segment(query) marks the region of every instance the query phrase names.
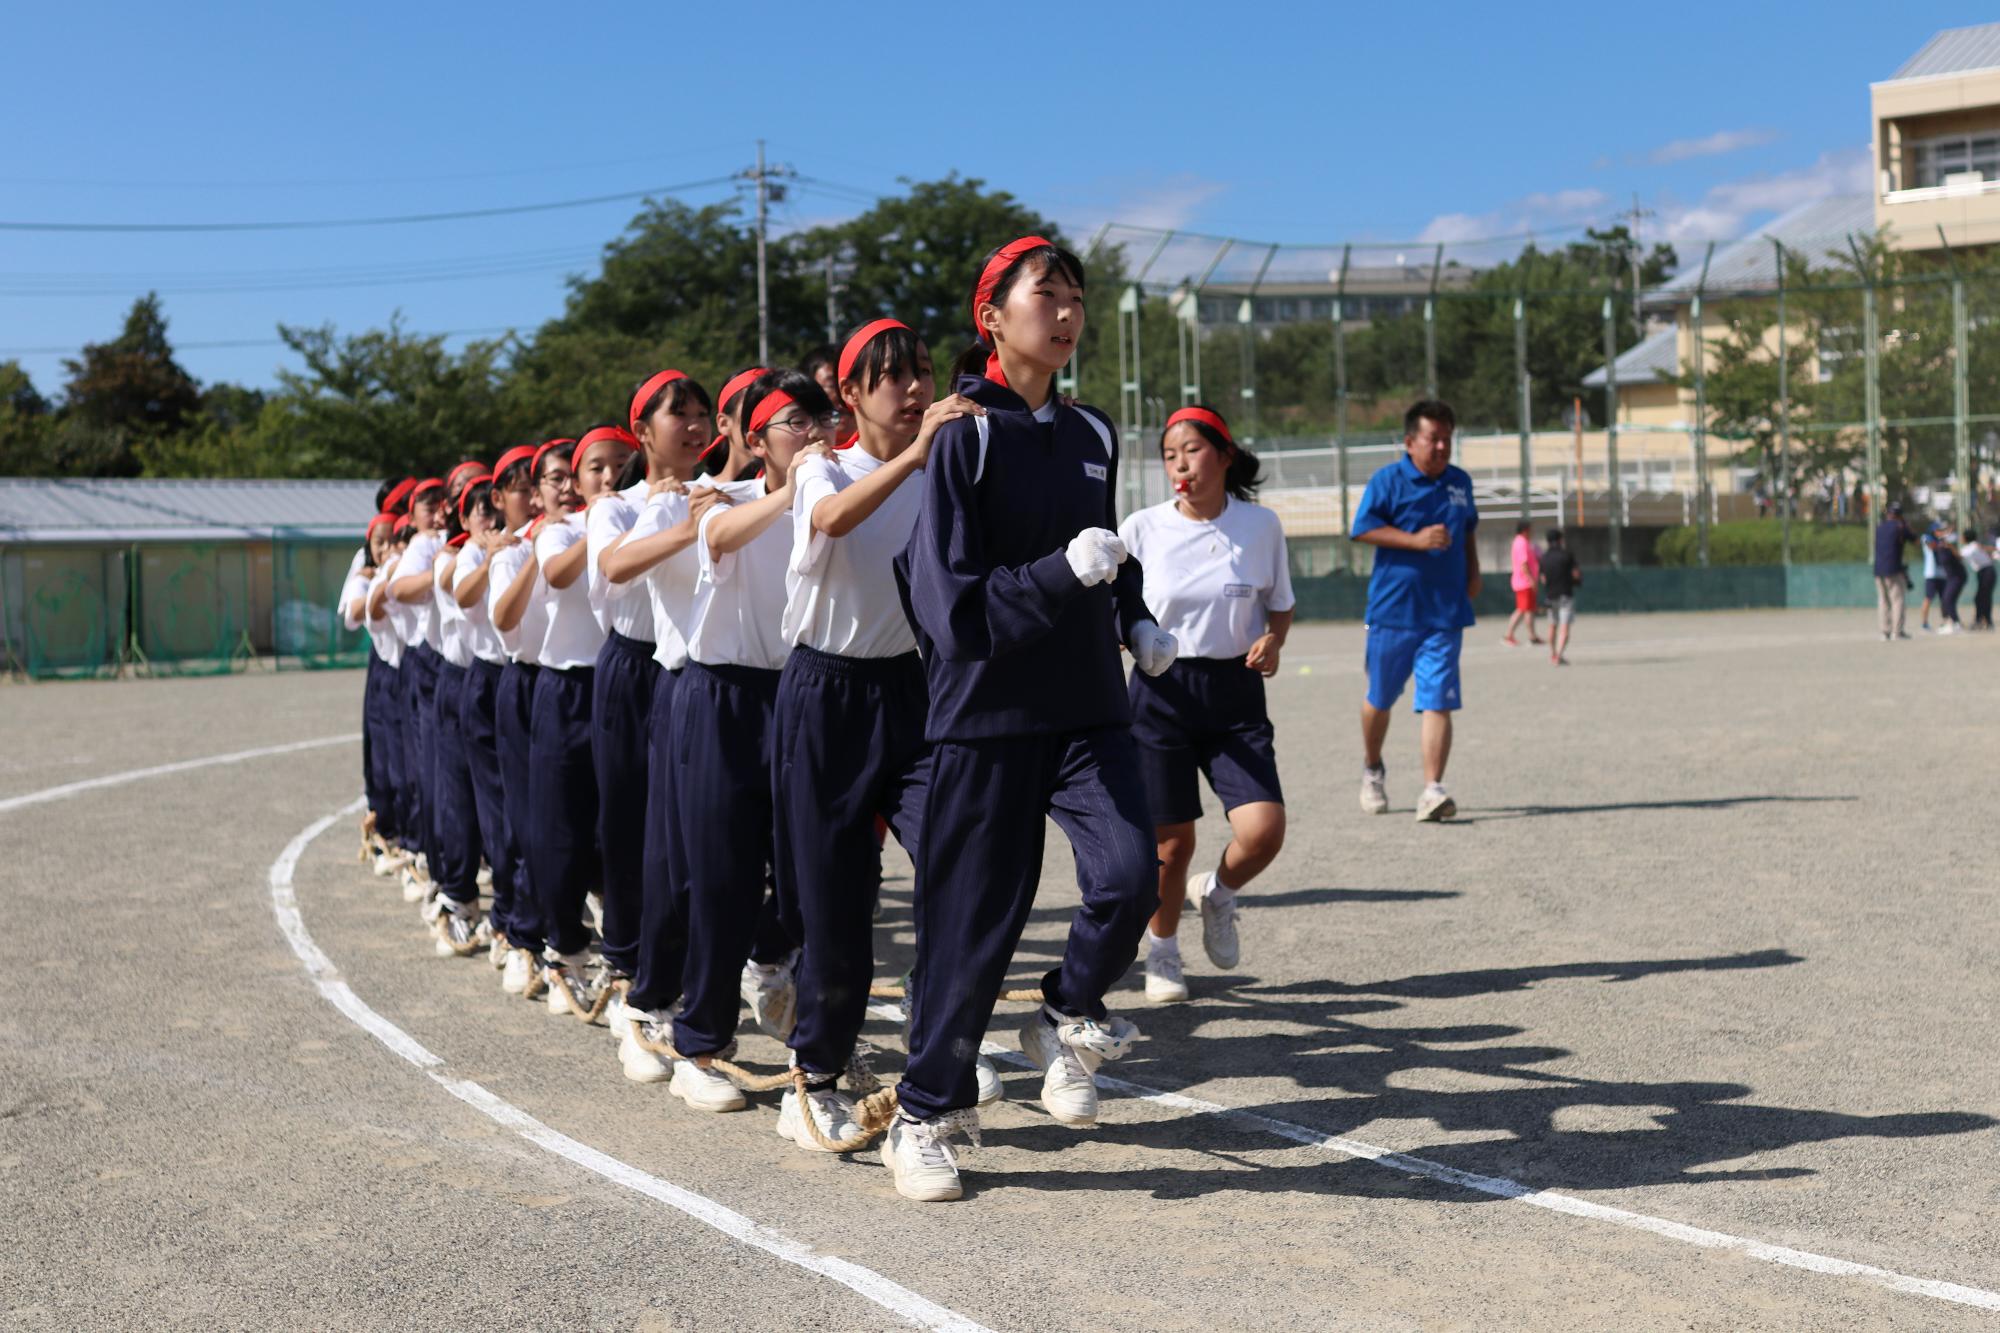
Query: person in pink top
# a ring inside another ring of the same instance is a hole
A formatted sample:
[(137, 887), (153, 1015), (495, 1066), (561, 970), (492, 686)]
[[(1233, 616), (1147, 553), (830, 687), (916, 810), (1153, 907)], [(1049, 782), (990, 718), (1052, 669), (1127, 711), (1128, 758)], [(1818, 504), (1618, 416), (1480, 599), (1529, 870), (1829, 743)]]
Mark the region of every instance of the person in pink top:
[(1523, 619), (1527, 620), (1531, 643), (1539, 644), (1543, 642), (1536, 631), (1539, 608), (1536, 600), (1541, 561), (1530, 536), (1530, 523), (1523, 521), (1517, 523), (1511, 550), (1511, 584), (1515, 601), (1515, 608), (1502, 641), (1509, 647), (1519, 646), (1514, 634)]

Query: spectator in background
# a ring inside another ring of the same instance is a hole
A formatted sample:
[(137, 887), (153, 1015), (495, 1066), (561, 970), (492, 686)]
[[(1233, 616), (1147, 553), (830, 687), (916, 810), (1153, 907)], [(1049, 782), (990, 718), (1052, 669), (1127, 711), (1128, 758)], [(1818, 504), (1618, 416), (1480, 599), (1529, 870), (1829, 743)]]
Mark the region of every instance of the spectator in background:
[(832, 344), (825, 344), (815, 348), (803, 358), (798, 367), (800, 371), (817, 382), (836, 407), (836, 427), (832, 438), (837, 442), (844, 442), (854, 434), (855, 426), (848, 414), (841, 410), (843, 400), (840, 395), (838, 368), (840, 349)]
[(1527, 619), (1531, 642), (1538, 645), (1542, 643), (1536, 631), (1538, 614), (1537, 591), (1540, 575), (1539, 558), (1532, 543), (1530, 523), (1524, 520), (1517, 523), (1510, 554), (1511, 582), (1515, 606), (1502, 642), (1507, 646), (1518, 647), (1515, 631), (1523, 619)]
[(1926, 632), (1931, 631), (1930, 616), (1933, 603), (1941, 597), (1944, 585), (1938, 564), (1936, 552), (1939, 526), (1934, 523), (1927, 528), (1920, 541), (1923, 558), (1924, 597), (1920, 609), (1920, 628)]
[(1964, 632), (1964, 627), (1958, 618), (1957, 603), (1966, 581), (1967, 573), (1965, 563), (1959, 553), (1955, 532), (1949, 524), (1940, 524), (1937, 529), (1934, 549), (1943, 586), (1940, 596), (1940, 617), (1939, 634), (1951, 634)]
[(1875, 532), (1873, 568), (1877, 594), (1879, 631), (1883, 641), (1909, 637), (1905, 631), (1906, 595), (1909, 579), (1904, 559), (1904, 547), (1916, 539), (1904, 519), (1900, 502), (1893, 502), (1887, 508), (1886, 515)]
[(1575, 592), (1583, 578), (1574, 556), (1566, 547), (1561, 529), (1550, 529), (1546, 535), (1547, 549), (1539, 559), (1540, 576), (1551, 621), (1551, 661), (1555, 666), (1567, 665), (1566, 652), (1573, 625)]
[(1992, 608), (1996, 576), (1994, 555), (1991, 549), (1990, 542), (1984, 544), (1974, 535), (1969, 535), (1959, 550), (1959, 554), (1975, 581), (1975, 617), (1972, 629), (1989, 631), (1993, 629)]

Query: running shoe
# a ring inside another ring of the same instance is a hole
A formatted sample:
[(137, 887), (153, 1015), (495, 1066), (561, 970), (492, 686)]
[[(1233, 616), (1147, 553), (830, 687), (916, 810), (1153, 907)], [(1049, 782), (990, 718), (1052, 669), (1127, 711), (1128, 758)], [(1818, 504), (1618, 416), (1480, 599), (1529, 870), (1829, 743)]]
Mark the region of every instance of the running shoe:
[(1425, 789), (1417, 804), (1415, 819), (1419, 822), (1445, 822), (1456, 816), (1456, 803), (1441, 783), (1430, 783)]
[(612, 1001), (608, 1009), (609, 1025), (618, 1038), (618, 1054), (624, 1078), (637, 1083), (655, 1083), (669, 1080), (672, 1072), (670, 1060), (645, 1044), (645, 1025), (651, 1017), (643, 1012), (627, 1008), (621, 997)]
[(781, 1041), (789, 1039), (797, 1019), (797, 994), (794, 968), (797, 958), (796, 954), (782, 963), (768, 965), (750, 961), (745, 963), (740, 982), (740, 994), (759, 1026), (768, 1034)]
[(1023, 1053), (1044, 1071), (1042, 1105), (1060, 1123), (1081, 1127), (1095, 1125), (1099, 1102), (1093, 1073), (1104, 1059), (1121, 1056), (1138, 1035), (1137, 1029), (1121, 1018), (1102, 1024), (1088, 1019), (1057, 1019), (1045, 1008), (1026, 1022), (1019, 1035)]
[(1384, 814), (1390, 806), (1386, 792), (1386, 767), (1377, 767), (1372, 769), (1364, 768), (1359, 798), (1362, 811), (1369, 814)]
[(1211, 963), (1219, 968), (1234, 969), (1240, 958), (1236, 895), (1221, 888), (1213, 872), (1205, 872), (1189, 879), (1187, 889), (1188, 897), (1198, 905), (1202, 925), (1204, 950)]
[[(823, 1138), (835, 1144), (859, 1137), (859, 1130), (854, 1120), (854, 1104), (833, 1086), (808, 1090), (805, 1100)], [(783, 1095), (777, 1129), (779, 1136), (790, 1140), (803, 1150), (818, 1152), (840, 1152), (848, 1149), (826, 1147), (813, 1135), (803, 1119), (798, 1091), (795, 1087), (786, 1089)]]
[(692, 1059), (674, 1060), (669, 1091), (693, 1109), (715, 1113), (731, 1112), (743, 1109), (747, 1104), (743, 1094), (727, 1076), (715, 1069), (701, 1066)]
[(1189, 990), (1184, 979), (1183, 963), (1178, 951), (1150, 951), (1145, 962), (1145, 997), (1150, 1003), (1163, 1004), (1183, 1002), (1189, 998)]
[(898, 1115), (889, 1127), (880, 1150), (881, 1161), (891, 1171), (898, 1194), (915, 1201), (930, 1202), (958, 1200), (962, 1194), (955, 1152), (947, 1140), (947, 1131), (937, 1121), (914, 1121)]

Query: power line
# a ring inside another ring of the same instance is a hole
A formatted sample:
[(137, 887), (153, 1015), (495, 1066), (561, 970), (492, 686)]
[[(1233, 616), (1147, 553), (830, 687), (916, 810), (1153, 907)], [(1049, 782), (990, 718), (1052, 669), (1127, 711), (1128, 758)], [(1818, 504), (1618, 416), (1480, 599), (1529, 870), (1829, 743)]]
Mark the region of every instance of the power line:
[(0, 177), (0, 184), (66, 188), (97, 188), (174, 190), (185, 189), (279, 189), (362, 188), (387, 185), (447, 183), (571, 173), (577, 171), (669, 161), (739, 147), (738, 141), (705, 145), (671, 153), (480, 172), (437, 173), (366, 178), (284, 179), (221, 181), (102, 180), (41, 177)]
[(240, 280), (218, 279), (162, 279), (105, 277), (63, 285), (29, 282), (14, 286), (0, 276), (0, 297), (25, 298), (121, 295), (143, 288), (163, 295), (202, 295), (244, 293), (280, 293), (442, 283), (574, 269), (597, 259), (596, 249), (559, 253), (527, 262), (480, 260), (426, 267), (397, 267), (377, 270), (361, 269), (322, 278), (248, 277)]
[(623, 202), (736, 182), (735, 177), (725, 176), (652, 188), (532, 204), (454, 211), (359, 218), (236, 222), (138, 223), (0, 221), (0, 231), (18, 232), (97, 233), (195, 233), (322, 230), (473, 220), (580, 208), (615, 202)]
[[(283, 338), (269, 338), (171, 342), (171, 351), (237, 349), (288, 345)], [(428, 333), (410, 333), (405, 336), (419, 338), (450, 338), (512, 333), (525, 325), (516, 324), (451, 330)], [(0, 347), (0, 357), (63, 355), (80, 352), (82, 348), (78, 345), (35, 347)]]

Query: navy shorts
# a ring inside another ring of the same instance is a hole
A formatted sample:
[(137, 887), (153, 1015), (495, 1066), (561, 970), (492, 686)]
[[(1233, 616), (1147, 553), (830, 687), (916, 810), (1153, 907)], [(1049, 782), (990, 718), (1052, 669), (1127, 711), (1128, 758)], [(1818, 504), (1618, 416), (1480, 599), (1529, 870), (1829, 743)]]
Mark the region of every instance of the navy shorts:
[(1941, 576), (1932, 576), (1924, 579), (1924, 600), (1940, 600), (1943, 595), (1947, 580)]
[(1156, 678), (1134, 670), (1127, 689), (1150, 817), (1155, 825), (1187, 823), (1202, 815), (1197, 776), (1205, 776), (1226, 811), (1253, 802), (1284, 803), (1274, 751), (1274, 731), (1266, 710), (1264, 677), (1238, 659), (1181, 658)]
[(1366, 635), (1365, 662), (1368, 680), (1367, 703), (1381, 711), (1392, 707), (1415, 675), (1414, 711), (1455, 711), (1462, 706), (1459, 666), (1463, 630), (1369, 626)]

